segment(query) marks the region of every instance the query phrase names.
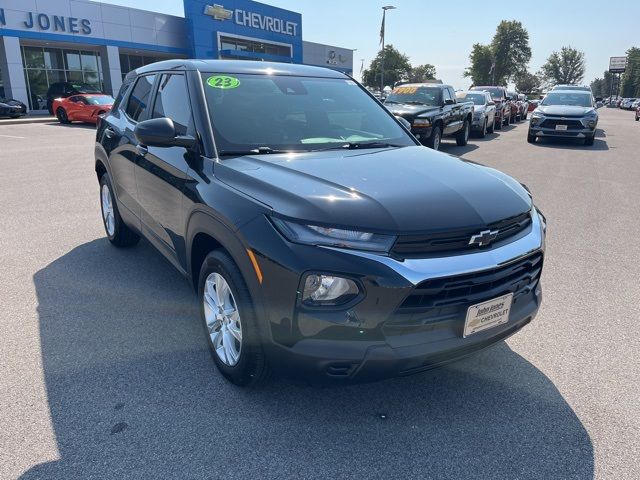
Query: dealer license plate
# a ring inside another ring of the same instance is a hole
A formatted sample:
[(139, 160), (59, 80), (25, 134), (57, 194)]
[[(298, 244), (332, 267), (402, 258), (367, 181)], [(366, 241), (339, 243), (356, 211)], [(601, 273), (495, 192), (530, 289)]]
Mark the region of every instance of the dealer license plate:
[(555, 128), (555, 130), (560, 131), (566, 131), (568, 127), (567, 125), (557, 124)]
[(488, 301), (470, 306), (468, 309), (464, 328), (463, 337), (465, 337), (503, 324), (508, 322), (513, 295), (514, 294), (510, 293), (501, 297)]

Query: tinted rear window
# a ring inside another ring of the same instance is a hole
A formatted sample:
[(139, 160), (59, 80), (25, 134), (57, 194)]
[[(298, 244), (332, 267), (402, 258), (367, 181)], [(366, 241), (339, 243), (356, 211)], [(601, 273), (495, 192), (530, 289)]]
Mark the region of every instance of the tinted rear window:
[(151, 94), (156, 75), (148, 75), (139, 78), (129, 98), (126, 110), (126, 114), (134, 121), (140, 121), (146, 118), (147, 113), (151, 99)]

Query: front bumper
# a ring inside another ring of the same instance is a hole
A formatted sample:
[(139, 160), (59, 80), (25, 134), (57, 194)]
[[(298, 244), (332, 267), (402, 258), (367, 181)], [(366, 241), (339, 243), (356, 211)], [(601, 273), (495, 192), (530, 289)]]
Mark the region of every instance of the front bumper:
[[(324, 247), (315, 247), (293, 244), (283, 239), (264, 217), (242, 228), (245, 237), (260, 239), (252, 248), (257, 254), (264, 277), (263, 285), (250, 293), (263, 305), (258, 315), (265, 320), (261, 325), (264, 349), (272, 368), (281, 375), (303, 381), (322, 382), (363, 382), (422, 371), (462, 357), (489, 346), (515, 333), (534, 318), (540, 305), (542, 294), (538, 276), (534, 282), (495, 288), (484, 297), (475, 297), (438, 312), (408, 317), (399, 313), (406, 300), (427, 281), (454, 280), (459, 276), (483, 275), (513, 266), (535, 255), (540, 259), (540, 270), (544, 251), (544, 232), (540, 218), (534, 210), (532, 223), (526, 233), (513, 242), (478, 252), (446, 257), (399, 260), (377, 254)], [(356, 279), (363, 288), (365, 295), (359, 303), (342, 308), (305, 308), (300, 301), (301, 280), (307, 272), (333, 273)], [(517, 289), (508, 323), (463, 338), (462, 333), (468, 306), (497, 297)], [(264, 255), (267, 245), (271, 245), (269, 258)], [(280, 248), (273, 249), (274, 242), (279, 242)]]
[(473, 130), (482, 130), (484, 126), (484, 122), (487, 117), (484, 115), (477, 117), (474, 115), (472, 119), (471, 128)]
[[(529, 134), (538, 137), (556, 137), (579, 138), (581, 139), (594, 137), (597, 125), (599, 119), (591, 117), (573, 117), (569, 118), (551, 117), (533, 117), (530, 122), (529, 127)], [(558, 130), (555, 125), (566, 125), (567, 130)]]

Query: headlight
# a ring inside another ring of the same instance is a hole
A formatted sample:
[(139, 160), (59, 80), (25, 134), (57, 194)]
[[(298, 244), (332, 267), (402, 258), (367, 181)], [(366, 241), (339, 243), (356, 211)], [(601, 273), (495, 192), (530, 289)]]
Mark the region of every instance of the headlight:
[(413, 120), (413, 126), (420, 127), (427, 127), (431, 126), (431, 120), (427, 118), (417, 118)]
[(535, 211), (536, 211), (539, 217), (542, 227), (544, 233), (546, 234), (547, 226), (547, 222), (546, 218), (542, 212), (540, 211), (538, 207), (535, 207)]
[(288, 221), (282, 219), (271, 217), (272, 221), (281, 234), (285, 236), (290, 242), (312, 245), (320, 245), (380, 252), (388, 252), (391, 248), (396, 238), (395, 236), (345, 229), (311, 225), (306, 225)]
[(359, 296), (360, 290), (357, 284), (353, 280), (339, 276), (320, 274), (310, 274), (306, 276), (302, 293), (302, 303), (307, 306), (335, 306), (347, 304)]
[(535, 112), (535, 110), (532, 114), (532, 118), (542, 118), (543, 114), (539, 112)]

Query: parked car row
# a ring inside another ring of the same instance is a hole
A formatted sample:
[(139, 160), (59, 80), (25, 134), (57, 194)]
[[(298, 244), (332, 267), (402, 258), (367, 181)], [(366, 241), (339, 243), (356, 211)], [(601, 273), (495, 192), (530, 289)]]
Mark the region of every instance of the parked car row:
[(455, 91), (450, 85), (431, 83), (402, 84), (393, 90), (387, 97), (383, 104), (397, 117), (403, 119), (416, 137), (423, 145), (438, 150), (443, 137), (454, 137), (458, 146), (466, 145), (472, 131), (483, 138), (506, 125), (527, 119), (530, 103), (525, 95), (510, 91), (501, 86), (474, 86), (468, 91)]

